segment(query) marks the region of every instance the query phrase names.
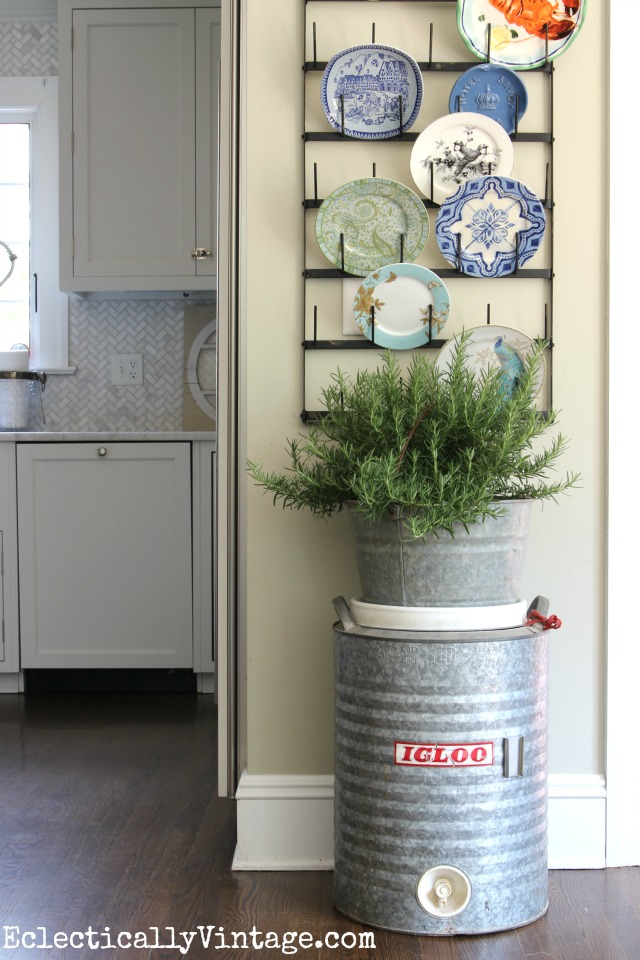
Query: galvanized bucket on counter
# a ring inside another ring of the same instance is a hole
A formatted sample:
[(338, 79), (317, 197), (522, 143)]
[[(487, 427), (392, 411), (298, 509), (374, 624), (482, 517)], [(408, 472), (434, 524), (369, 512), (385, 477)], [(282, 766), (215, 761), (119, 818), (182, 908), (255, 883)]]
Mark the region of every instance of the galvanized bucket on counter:
[[(401, 932), (431, 935), (484, 934), (518, 927), (538, 919), (547, 910), (547, 678), (548, 632), (542, 625), (477, 631), (439, 631), (382, 630), (356, 625), (343, 598), (333, 601), (341, 621), (335, 625), (335, 907), (359, 922)], [(546, 601), (538, 597), (531, 606), (546, 614)]]

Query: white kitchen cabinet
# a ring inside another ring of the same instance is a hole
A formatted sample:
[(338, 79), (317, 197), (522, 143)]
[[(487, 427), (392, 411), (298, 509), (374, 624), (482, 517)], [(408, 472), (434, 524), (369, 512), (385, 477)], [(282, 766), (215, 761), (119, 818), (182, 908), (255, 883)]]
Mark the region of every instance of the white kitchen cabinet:
[(220, 35), (220, 11), (216, 4), (146, 2), (61, 0), (59, 11), (60, 47), (60, 258), (61, 288), (80, 293), (124, 291), (211, 291), (216, 288), (217, 96)]
[(21, 667), (26, 668), (186, 668), (194, 667), (192, 618), (191, 447), (190, 443), (18, 443), (17, 448)]
[[(18, 584), (18, 556), (17, 543), (15, 458), (14, 445), (10, 443), (0, 443), (0, 632), (0, 675), (8, 673), (17, 673), (19, 662)], [(0, 683), (0, 691), (7, 689)]]

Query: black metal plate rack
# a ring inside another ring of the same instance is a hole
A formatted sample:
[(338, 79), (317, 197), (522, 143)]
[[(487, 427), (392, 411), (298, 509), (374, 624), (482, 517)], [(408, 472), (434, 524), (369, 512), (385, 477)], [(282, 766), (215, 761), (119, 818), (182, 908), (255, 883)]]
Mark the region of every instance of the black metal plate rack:
[[(544, 303), (535, 337), (547, 341), (547, 371), (545, 400), (550, 409), (553, 405), (553, 212), (554, 202), (553, 179), (553, 85), (554, 63), (549, 61), (525, 74), (543, 74), (548, 82), (545, 130), (522, 132), (517, 123), (510, 137), (517, 152), (518, 144), (544, 144), (546, 151), (543, 204), (547, 219), (547, 253), (544, 267), (520, 268), (508, 276), (489, 280), (469, 277), (459, 269), (440, 263), (428, 266), (435, 274), (453, 283), (499, 284), (509, 280), (535, 280), (545, 283)], [(307, 281), (327, 281), (358, 280), (354, 275), (335, 267), (308, 267), (308, 243), (305, 239), (303, 319), (303, 403), (301, 418), (306, 422), (316, 418), (322, 413), (307, 408), (307, 365), (309, 356), (316, 351), (326, 351), (332, 362), (327, 364), (327, 375), (335, 368), (336, 351), (379, 351), (381, 347), (363, 336), (323, 337), (323, 320), (320, 306), (309, 298)], [(411, 52), (422, 74), (425, 93), (434, 77), (444, 74), (460, 74), (482, 62), (475, 58), (455, 62), (434, 60), (434, 24), (428, 20), (428, 7), (455, 7), (456, 0), (380, 0), (380, 6), (393, 2), (397, 17), (409, 12), (409, 5), (419, 3), (425, 10), (424, 36), (416, 38), (416, 45), (427, 54), (427, 59), (419, 59)], [(336, 150), (345, 150), (364, 141), (333, 130), (305, 130), (302, 135), (304, 155), (305, 181), (312, 181), (312, 190), (302, 201), (306, 238), (309, 217), (320, 208), (324, 198), (318, 192), (318, 161), (309, 162), (307, 149), (310, 144), (334, 144)], [(316, 22), (305, 24), (305, 51), (302, 68), (305, 79), (305, 119), (308, 106), (307, 78), (324, 72), (329, 59), (320, 58), (319, 53), (332, 56), (339, 50), (326, 50)], [(366, 142), (374, 158), (377, 147), (394, 144), (403, 145), (415, 143), (421, 129), (397, 133), (394, 137)], [(478, 314), (468, 326), (492, 322), (492, 307), (488, 287), (478, 298)], [(363, 26), (369, 21), (371, 42), (387, 42), (376, 36), (375, 7), (361, 0)], [(339, 4), (345, 0), (315, 0), (315, 6), (331, 8), (331, 18), (340, 17)], [(438, 350), (446, 343), (446, 339), (431, 339), (419, 349)], [(367, 170), (362, 171), (361, 177), (377, 176), (376, 162), (373, 158)], [(423, 197), (424, 208), (438, 210), (439, 204), (429, 197)], [(407, 164), (406, 185), (415, 191)], [(307, 55), (309, 34), (311, 38), (311, 52)], [(448, 105), (443, 105), (442, 114), (448, 113)], [(307, 21), (309, 0), (305, 0)]]

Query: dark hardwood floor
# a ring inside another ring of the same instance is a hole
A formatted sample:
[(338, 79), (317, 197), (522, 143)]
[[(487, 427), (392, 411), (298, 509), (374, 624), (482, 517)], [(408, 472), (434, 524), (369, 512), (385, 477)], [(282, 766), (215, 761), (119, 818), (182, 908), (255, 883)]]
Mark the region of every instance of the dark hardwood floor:
[[(550, 909), (546, 917), (516, 931), (480, 937), (413, 937), (372, 930), (374, 947), (357, 945), (364, 928), (336, 913), (332, 905), (331, 873), (232, 873), (230, 868), (235, 842), (234, 804), (215, 795), (215, 704), (209, 695), (141, 693), (36, 693), (0, 696), (0, 960), (105, 959), (176, 960), (180, 957), (265, 960), (287, 956), (325, 960), (419, 960), (547, 960), (640, 960), (640, 868), (599, 871), (553, 871), (550, 876)], [(257, 931), (247, 949), (233, 948), (232, 932), (249, 933), (253, 928), (264, 934), (309, 931), (311, 945), (261, 943)], [(194, 938), (188, 951), (180, 933), (198, 930), (214, 926), (208, 947)]]

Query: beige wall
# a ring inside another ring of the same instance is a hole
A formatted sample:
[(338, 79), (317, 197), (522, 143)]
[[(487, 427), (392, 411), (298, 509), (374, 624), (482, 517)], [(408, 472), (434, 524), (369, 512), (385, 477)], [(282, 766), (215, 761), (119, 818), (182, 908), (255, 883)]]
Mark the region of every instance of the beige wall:
[[(527, 599), (542, 592), (565, 624), (552, 638), (550, 770), (559, 773), (598, 773), (603, 771), (604, 413), (605, 306), (604, 115), (604, 45), (606, 34), (603, 6), (592, 2), (582, 34), (555, 65), (555, 313), (554, 404), (562, 410), (561, 429), (573, 439), (566, 467), (583, 473), (583, 489), (542, 510), (532, 532), (524, 586)], [(303, 62), (304, 4), (296, 0), (246, 0), (246, 135), (245, 340), (246, 454), (275, 470), (284, 464), (284, 439), (299, 433), (302, 404), (303, 232)], [(300, 513), (284, 512), (248, 482), (246, 491), (247, 699), (246, 751), (249, 773), (328, 774), (332, 769), (332, 596), (356, 594), (357, 580), (349, 535), (343, 516), (324, 524)], [(337, 27), (319, 57), (325, 60), (340, 48), (371, 39), (354, 25), (363, 12), (377, 23), (377, 41), (402, 46), (419, 59), (427, 59), (428, 33), (417, 39), (413, 18), (418, 14), (423, 30), (432, 16), (429, 4), (346, 4), (331, 6)], [(456, 32), (452, 9), (432, 13), (448, 19), (434, 52), (436, 59), (465, 60), (467, 52)], [(500, 303), (509, 316), (495, 321), (517, 325), (523, 292), (516, 290)], [(416, 130), (447, 109), (441, 96), (424, 105)], [(457, 321), (483, 322), (475, 304), (463, 299)], [(394, 176), (397, 153), (378, 174)], [(342, 177), (347, 171), (329, 166), (329, 176)], [(542, 78), (525, 75), (525, 82), (537, 83)], [(309, 15), (323, 4), (309, 2)]]

